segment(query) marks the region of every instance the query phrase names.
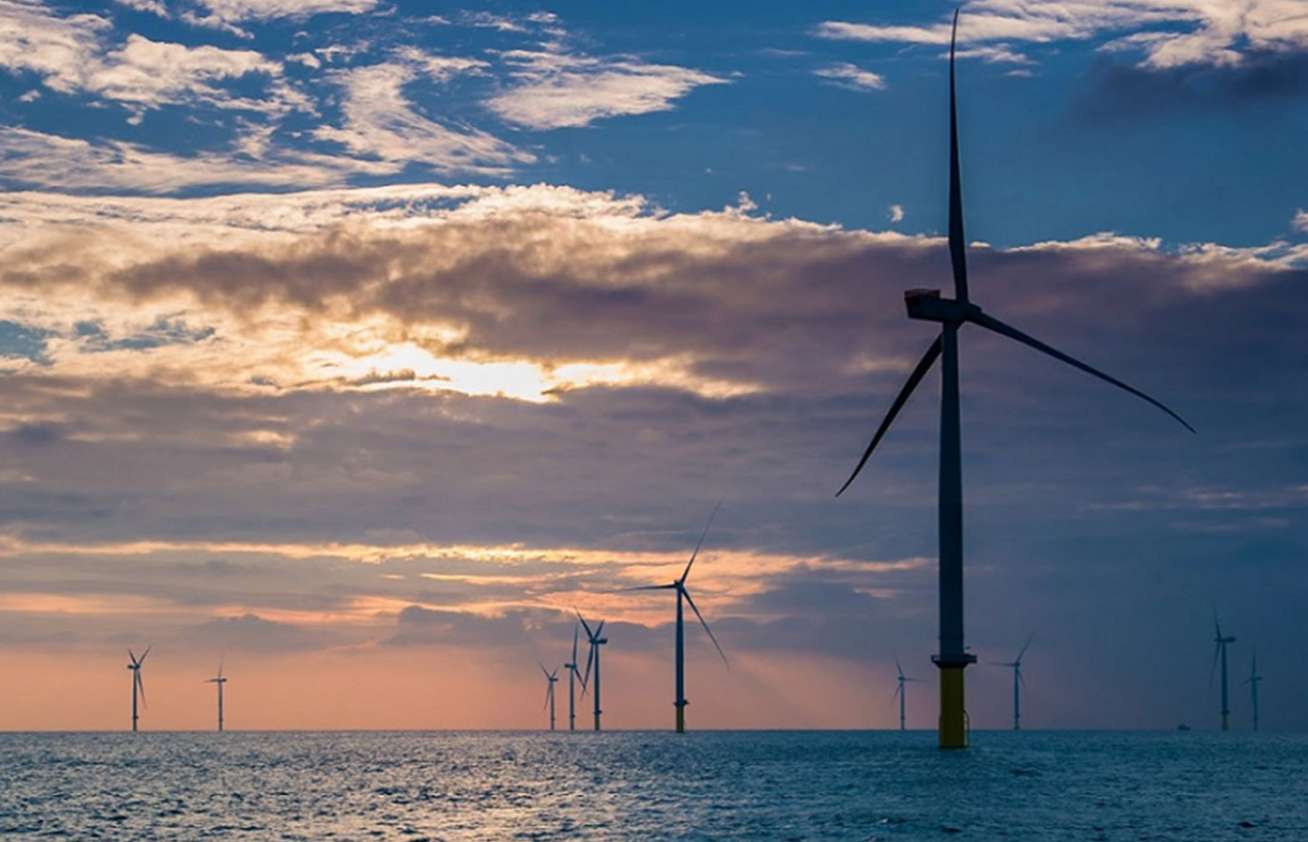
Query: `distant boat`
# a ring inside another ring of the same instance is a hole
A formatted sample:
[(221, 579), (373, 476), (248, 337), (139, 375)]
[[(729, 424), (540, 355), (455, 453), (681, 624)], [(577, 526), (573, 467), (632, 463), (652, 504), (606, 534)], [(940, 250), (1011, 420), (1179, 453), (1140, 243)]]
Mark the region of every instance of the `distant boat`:
[(1182, 732), (1186, 732), (1191, 730), (1190, 726), (1184, 723), (1180, 723), (1175, 730)]

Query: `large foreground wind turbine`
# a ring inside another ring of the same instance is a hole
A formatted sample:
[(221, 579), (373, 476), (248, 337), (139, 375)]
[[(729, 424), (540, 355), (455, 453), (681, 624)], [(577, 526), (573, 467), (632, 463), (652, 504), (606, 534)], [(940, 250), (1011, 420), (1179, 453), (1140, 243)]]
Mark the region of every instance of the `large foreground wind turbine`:
[(577, 664), (577, 654), (579, 631), (579, 626), (574, 625), (574, 638), (572, 649), (571, 661), (562, 665), (569, 675), (569, 731), (575, 731), (575, 684), (580, 680), (582, 684), (583, 696), (585, 691), (585, 681)]
[(1250, 678), (1241, 683), (1250, 687), (1252, 706), (1252, 723), (1254, 732), (1259, 730), (1259, 718), (1258, 685), (1263, 679), (1258, 673), (1257, 668), (1256, 647), (1253, 652)]
[(1219, 660), (1221, 667), (1221, 731), (1229, 731), (1228, 675), (1227, 662), (1227, 646), (1237, 640), (1234, 636), (1227, 637), (1223, 636), (1216, 610), (1214, 606), (1213, 611), (1213, 617), (1215, 632), (1215, 641), (1214, 660), (1210, 672), (1210, 685)]
[(601, 712), (600, 647), (609, 641), (602, 636), (605, 621), (601, 619), (593, 630), (581, 616), (578, 611), (578, 617), (588, 638), (589, 644), (589, 651), (585, 674), (583, 678), (583, 694), (593, 666), (594, 671), (593, 698), (594, 731), (601, 731)]
[(673, 589), (677, 594), (675, 632), (675, 729), (677, 733), (684, 733), (685, 729), (684, 709), (688, 702), (685, 697), (684, 688), (684, 648), (683, 599), (693, 610), (725, 664), (727, 660), (725, 655), (708, 625), (696, 607), (685, 585), (688, 575), (712, 523), (722, 503), (718, 501), (681, 577), (668, 584), (663, 585), (635, 587), (629, 590), (654, 590)]
[(1013, 668), (1013, 730), (1020, 730), (1020, 690), (1024, 685), (1024, 679), (1021, 673), (1021, 661), (1034, 636), (1032, 633), (1013, 662), (997, 663), (995, 665)]
[(555, 730), (555, 685), (558, 680), (557, 676), (558, 668), (551, 672), (542, 664), (540, 664), (540, 669), (547, 679), (547, 689), (545, 699), (545, 706), (549, 711), (550, 732)]
[(897, 688), (893, 697), (898, 697), (899, 705), (899, 713), (900, 731), (906, 730), (906, 718), (905, 701), (906, 697), (905, 688), (905, 684), (911, 682), (917, 682), (922, 681), (919, 679), (906, 677), (903, 671), (899, 660), (896, 655), (895, 660), (898, 675), (897, 682)]
[(224, 684), (229, 680), (223, 676), (223, 665), (220, 659), (220, 665), (216, 677), (208, 679), (206, 683), (215, 683), (217, 690), (217, 730), (221, 733), (224, 729), (224, 719), (223, 696)]
[(138, 728), (138, 692), (141, 705), (146, 705), (145, 693), (141, 673), (141, 668), (152, 647), (148, 647), (138, 659), (129, 647), (128, 649), (130, 662), (127, 667), (132, 673), (132, 731), (136, 732)]
[(936, 361), (942, 359), (941, 420), (941, 453), (939, 473), (939, 654), (932, 657), (940, 671), (940, 705), (939, 740), (940, 747), (965, 747), (969, 739), (964, 694), (964, 668), (977, 660), (965, 647), (963, 627), (963, 533), (958, 351), (958, 331), (968, 322), (1029, 346), (1129, 392), (1162, 409), (1193, 432), (1187, 423), (1164, 405), (1132, 387), (1069, 356), (987, 314), (968, 298), (954, 79), (954, 59), (958, 16), (956, 11), (950, 55), (950, 175), (948, 240), (956, 294), (954, 299), (942, 298), (938, 290), (912, 289), (904, 294), (909, 318), (941, 323), (941, 331), (907, 380), (853, 472), (837, 496), (852, 483), (903, 406)]

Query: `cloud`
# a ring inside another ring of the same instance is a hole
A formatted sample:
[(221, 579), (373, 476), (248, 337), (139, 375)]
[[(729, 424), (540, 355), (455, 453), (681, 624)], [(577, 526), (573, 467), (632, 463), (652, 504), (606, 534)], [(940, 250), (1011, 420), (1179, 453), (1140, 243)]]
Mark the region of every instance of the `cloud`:
[(420, 161), (443, 173), (470, 172), (505, 174), (514, 166), (534, 162), (535, 156), (483, 131), (470, 127), (451, 127), (420, 114), (403, 92), (403, 87), (416, 79), (418, 71), (409, 64), (384, 63), (334, 72), (331, 76), (343, 90), (342, 123), (339, 127), (322, 126), (314, 131), (315, 138), (340, 144), (354, 154), (397, 163), (397, 169), (409, 161)]
[[(252, 50), (229, 50), (207, 45), (195, 47), (149, 39), (138, 34), (129, 34), (121, 44), (113, 45), (110, 21), (93, 15), (56, 16), (37, 5), (0, 1), (0, 66), (10, 71), (36, 73), (50, 90), (65, 94), (84, 93), (122, 104), (140, 118), (144, 111), (170, 104), (206, 105), (227, 110), (244, 110), (279, 115), (307, 106), (303, 97), (281, 80), (281, 65)], [(222, 84), (245, 79), (253, 75), (267, 77), (265, 98), (236, 96)]]
[(1299, 231), (1308, 232), (1308, 210), (1298, 209), (1292, 221), (1293, 226)]
[(199, 4), (208, 9), (213, 17), (228, 22), (263, 21), (282, 18), (294, 20), (302, 20), (315, 15), (335, 13), (352, 14), (363, 14), (376, 8), (379, 0), (198, 0)]
[(0, 149), (9, 160), (22, 165), (13, 168), (7, 178), (13, 183), (64, 190), (114, 190), (149, 193), (168, 193), (202, 185), (302, 187), (306, 185), (333, 185), (343, 183), (352, 172), (393, 172), (393, 165), (378, 167), (370, 162), (311, 155), (271, 155), (261, 159), (218, 152), (201, 152), (188, 157), (150, 150), (138, 144), (119, 141), (94, 142), (11, 127), (0, 127)]
[(506, 52), (502, 57), (510, 66), (514, 82), (501, 93), (487, 101), (486, 105), (506, 121), (530, 128), (543, 130), (585, 126), (604, 118), (671, 110), (675, 100), (704, 85), (725, 84), (728, 80), (684, 67), (647, 63), (635, 58), (598, 58), (584, 55), (519, 50)]
[[(1077, 0), (1073, 2), (1033, 4), (1002, 0), (975, 0), (959, 18), (959, 42), (964, 44), (997, 41), (1043, 44), (1069, 40), (1086, 40), (1124, 31), (1129, 32), (1112, 42), (1114, 48), (1144, 53), (1140, 66), (1154, 71), (1190, 65), (1232, 66), (1240, 64), (1249, 52), (1301, 52), (1308, 49), (1308, 21), (1297, 7), (1281, 0)], [(820, 38), (880, 42), (948, 45), (950, 36), (950, 22), (944, 20), (929, 26), (880, 25), (824, 20), (813, 32)], [(1161, 29), (1168, 25), (1183, 27), (1180, 32)]]
[(812, 71), (815, 75), (827, 79), (833, 80), (842, 86), (854, 90), (868, 91), (873, 90), (884, 90), (886, 86), (885, 80), (881, 75), (861, 69), (850, 63), (840, 63), (826, 66)]
[(903, 220), (905, 216), (905, 212), (903, 206), (898, 204), (892, 204), (888, 209), (887, 215), (892, 223), (897, 223)]

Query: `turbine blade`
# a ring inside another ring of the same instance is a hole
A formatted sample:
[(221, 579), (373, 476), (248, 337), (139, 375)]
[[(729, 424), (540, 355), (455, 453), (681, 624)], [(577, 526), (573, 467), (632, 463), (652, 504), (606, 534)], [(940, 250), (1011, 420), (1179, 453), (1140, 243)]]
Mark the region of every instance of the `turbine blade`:
[(896, 654), (895, 658), (894, 658), (898, 676), (901, 680), (904, 679), (904, 674), (902, 670), (902, 667), (898, 658)]
[(133, 665), (137, 664), (137, 659), (130, 647), (127, 650), (129, 654), (129, 659)]
[(593, 640), (595, 635), (592, 632), (589, 626), (581, 615), (578, 610), (574, 608), (577, 614), (577, 616), (587, 634), (589, 639)]
[(571, 661), (573, 671), (576, 672), (577, 655), (577, 651), (579, 636), (579, 628), (574, 624), (574, 637), (572, 647), (572, 654)]
[(1034, 630), (1028, 638), (1015, 660), (1015, 663), (1020, 665), (1022, 657), (1023, 657), (1034, 637)]
[(950, 48), (950, 96), (949, 205), (948, 240), (955, 285), (956, 298), (962, 302), (968, 302), (968, 294), (961, 189), (955, 84), (955, 54), (958, 14), (959, 10), (955, 8)]
[(585, 675), (583, 679), (583, 694), (584, 694), (586, 686), (595, 656), (596, 646), (592, 643), (589, 648), (588, 658), (586, 666)]
[(651, 590), (674, 589), (678, 586), (674, 583), (670, 584), (653, 586), (638, 586), (621, 589), (621, 592), (629, 592)]
[(900, 391), (853, 472), (835, 496), (839, 497), (852, 483), (858, 475), (910, 396), (939, 356), (941, 351), (942, 340), (938, 335), (917, 365)]
[(550, 675), (549, 671), (544, 667), (543, 663), (538, 663), (539, 667), (542, 672), (548, 679)]
[(903, 683), (901, 682), (897, 684), (896, 689), (892, 695), (892, 700), (896, 699), (900, 694), (903, 690)]
[(1212, 607), (1213, 620), (1216, 634), (1216, 637), (1220, 639), (1222, 636), (1218, 615), (1214, 603)]
[(1020, 685), (1024, 688), (1026, 687), (1025, 682), (1024, 676), (1022, 674), (1019, 669), (1017, 673)]
[(596, 628), (595, 634), (598, 639), (602, 634), (603, 630), (606, 620), (600, 620)]
[(691, 568), (699, 552), (717, 513), (724, 501), (720, 499), (715, 506), (687, 564), (683, 574), (678, 581), (684, 584), (687, 578)]
[(143, 653), (139, 659), (138, 664), (143, 664), (144, 660), (146, 659), (152, 648), (151, 644)]
[[(142, 677), (139, 669), (134, 672), (134, 679), (141, 698), (142, 707), (148, 707), (146, 700), (146, 696)], [(142, 655), (142, 660), (145, 658)]]
[(1033, 348), (1133, 394), (1160, 409), (1172, 417), (1192, 433), (1196, 432), (1192, 426), (1172, 410), (1157, 400), (1137, 389), (1070, 356), (1014, 328), (983, 312), (975, 310), (968, 314), (967, 318), (970, 322)]
[(729, 663), (726, 656), (713, 633), (699, 611), (689, 593), (683, 589), (686, 600), (710, 638), (722, 659), (725, 665), (729, 667)]
[(1211, 689), (1219, 657), (1220, 656), (1221, 644), (1219, 643), (1215, 645), (1214, 653), (1214, 657), (1210, 668), (1209, 689)]

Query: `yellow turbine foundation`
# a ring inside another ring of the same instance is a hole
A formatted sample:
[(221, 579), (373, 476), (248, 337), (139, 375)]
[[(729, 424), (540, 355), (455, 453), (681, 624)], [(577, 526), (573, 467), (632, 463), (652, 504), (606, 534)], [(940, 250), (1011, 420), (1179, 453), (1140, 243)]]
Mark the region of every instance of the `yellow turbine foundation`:
[(965, 706), (964, 687), (964, 668), (960, 666), (941, 666), (939, 670), (940, 690), (939, 747), (944, 748), (966, 748), (969, 744), (969, 728)]

